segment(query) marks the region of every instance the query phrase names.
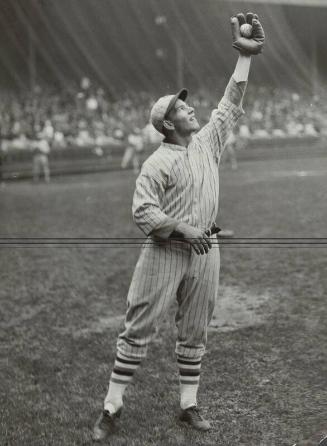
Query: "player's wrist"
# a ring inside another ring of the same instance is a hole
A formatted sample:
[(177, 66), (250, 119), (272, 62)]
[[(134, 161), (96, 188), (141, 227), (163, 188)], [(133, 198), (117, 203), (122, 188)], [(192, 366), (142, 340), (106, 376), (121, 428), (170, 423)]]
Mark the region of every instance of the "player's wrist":
[(179, 222), (174, 230), (178, 233), (182, 235), (180, 236), (184, 238), (189, 231), (189, 225), (184, 222)]
[(181, 238), (190, 239), (197, 238), (199, 235), (199, 230), (192, 226), (184, 222), (179, 222), (175, 229), (175, 232), (179, 234), (181, 234), (180, 237)]
[(243, 53), (239, 53), (239, 55), (233, 75), (233, 78), (237, 83), (242, 82), (246, 82), (248, 79), (251, 63), (251, 55), (248, 55)]

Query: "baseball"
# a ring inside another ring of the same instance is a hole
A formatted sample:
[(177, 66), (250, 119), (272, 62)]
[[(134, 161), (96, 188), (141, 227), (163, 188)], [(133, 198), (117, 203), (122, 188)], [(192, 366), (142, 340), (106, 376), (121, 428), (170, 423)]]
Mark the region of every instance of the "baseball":
[(246, 38), (250, 38), (252, 34), (252, 25), (246, 23), (246, 24), (241, 25), (240, 30), (241, 35)]

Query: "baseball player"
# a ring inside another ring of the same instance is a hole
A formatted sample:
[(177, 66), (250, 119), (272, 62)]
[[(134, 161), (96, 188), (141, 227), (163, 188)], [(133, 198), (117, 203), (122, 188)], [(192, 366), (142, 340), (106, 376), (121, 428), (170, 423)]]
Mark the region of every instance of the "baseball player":
[[(242, 13), (231, 19), (233, 46), (240, 52), (235, 70), (227, 86), (224, 96), (212, 113), (209, 122), (200, 130), (193, 108), (186, 104), (187, 90), (183, 89), (176, 94), (162, 97), (155, 103), (151, 111), (151, 122), (156, 129), (163, 134), (164, 139), (160, 146), (145, 162), (137, 179), (133, 202), (133, 214), (135, 222), (148, 238), (142, 249), (134, 272), (127, 299), (128, 307), (125, 319), (125, 326), (117, 341), (117, 353), (110, 379), (108, 392), (104, 401), (104, 408), (93, 428), (93, 440), (101, 440), (114, 432), (123, 407), (123, 395), (146, 354), (150, 342), (156, 334), (158, 325), (172, 303), (177, 301), (178, 308), (175, 320), (178, 332), (175, 351), (179, 370), (180, 392), (180, 420), (194, 428), (205, 431), (210, 429), (210, 424), (203, 416), (197, 404), (197, 397), (202, 357), (205, 352), (208, 324), (211, 318), (218, 289), (220, 259), (218, 246), (213, 248), (214, 236), (212, 230), (218, 210), (219, 184), (219, 162), (227, 139), (238, 119), (243, 114), (242, 101), (247, 81), (252, 55), (260, 53), (264, 42), (264, 32), (257, 16), (248, 12), (246, 19)], [(252, 38), (241, 37), (240, 26), (246, 21), (253, 26)]]
[(50, 183), (50, 174), (49, 161), (48, 157), (50, 150), (50, 146), (48, 142), (41, 133), (38, 133), (32, 143), (33, 151), (33, 181), (38, 183), (41, 174), (43, 171), (45, 183)]
[(135, 126), (131, 132), (128, 136), (127, 141), (127, 146), (121, 162), (121, 168), (126, 169), (131, 161), (133, 166), (133, 170), (135, 174), (138, 174), (140, 170), (140, 155), (144, 148), (144, 144), (142, 132), (139, 127)]

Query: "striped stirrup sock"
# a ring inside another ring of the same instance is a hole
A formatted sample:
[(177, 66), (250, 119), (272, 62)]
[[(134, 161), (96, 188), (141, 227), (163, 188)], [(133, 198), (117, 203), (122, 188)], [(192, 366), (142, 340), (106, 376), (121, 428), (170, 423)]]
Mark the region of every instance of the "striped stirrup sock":
[(197, 405), (197, 393), (199, 385), (201, 365), (201, 357), (197, 358), (187, 358), (177, 355), (177, 362), (179, 369), (180, 393), (180, 397), (181, 399), (180, 404), (182, 409), (185, 409), (191, 406)]
[(129, 357), (118, 352), (114, 363), (114, 367), (110, 377), (109, 388), (104, 403), (104, 409), (109, 411), (111, 413), (116, 413), (123, 404), (123, 396), (128, 384), (132, 381), (134, 373), (141, 363), (141, 359), (137, 359)]

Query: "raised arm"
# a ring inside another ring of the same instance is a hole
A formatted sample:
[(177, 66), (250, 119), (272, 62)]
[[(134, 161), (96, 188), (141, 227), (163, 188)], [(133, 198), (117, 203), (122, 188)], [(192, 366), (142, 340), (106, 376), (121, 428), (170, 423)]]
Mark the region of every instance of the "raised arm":
[[(225, 92), (227, 99), (234, 104), (241, 107), (246, 86), (248, 79), (251, 62), (251, 56), (261, 53), (263, 46), (265, 37), (262, 25), (260, 23), (257, 15), (249, 12), (246, 17), (241, 13), (237, 14), (237, 16), (231, 18), (232, 37), (233, 41), (233, 47), (239, 51), (239, 56), (232, 78), (231, 82), (235, 81), (237, 85), (237, 89), (232, 86), (228, 85)], [(252, 27), (252, 33), (248, 38), (241, 35), (240, 27), (246, 23)]]
[[(205, 147), (210, 149), (218, 160), (225, 146), (226, 142), (239, 118), (244, 112), (242, 107), (243, 99), (248, 79), (251, 62), (251, 56), (260, 53), (262, 49), (264, 40), (264, 32), (261, 24), (258, 19), (258, 16), (248, 12), (246, 17), (241, 13), (236, 16), (231, 18), (231, 22), (233, 41), (233, 47), (239, 51), (239, 56), (232, 76), (225, 90), (224, 96), (212, 113), (209, 122), (195, 137), (201, 144), (205, 143)], [(240, 26), (246, 22), (252, 26), (252, 35), (248, 38), (242, 37), (240, 33)]]

